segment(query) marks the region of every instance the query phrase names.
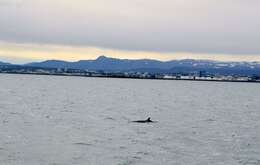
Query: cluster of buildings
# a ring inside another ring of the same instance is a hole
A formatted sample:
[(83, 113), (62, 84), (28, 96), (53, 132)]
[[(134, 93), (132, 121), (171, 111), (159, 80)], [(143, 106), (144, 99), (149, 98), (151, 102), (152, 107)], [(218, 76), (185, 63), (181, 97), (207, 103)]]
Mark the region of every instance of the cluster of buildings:
[(140, 72), (128, 71), (124, 72), (104, 71), (93, 71), (76, 69), (58, 68), (59, 69), (53, 68), (44, 68), (28, 67), (24, 67), (19, 66), (15, 67), (0, 67), (0, 73), (19, 74), (27, 74), (48, 75), (71, 76), (95, 77), (99, 77), (120, 78), (124, 78), (145, 79), (149, 79), (172, 80), (181, 80), (204, 81), (220, 81), (243, 82), (260, 82), (260, 76), (254, 75), (250, 76), (242, 75), (230, 75), (212, 74), (205, 72), (207, 71), (203, 71), (188, 73), (156, 73)]

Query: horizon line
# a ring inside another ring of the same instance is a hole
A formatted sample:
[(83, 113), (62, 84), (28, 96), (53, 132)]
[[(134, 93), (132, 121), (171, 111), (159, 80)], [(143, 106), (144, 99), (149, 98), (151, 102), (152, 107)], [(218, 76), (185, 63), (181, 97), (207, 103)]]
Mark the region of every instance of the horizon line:
[(230, 63), (259, 63), (260, 65), (260, 61), (224, 61), (220, 60), (202, 59), (197, 59), (189, 58), (177, 59), (163, 60), (151, 58), (135, 58), (137, 59), (129, 58), (118, 58), (110, 56), (105, 55), (101, 55), (93, 59), (82, 59), (74, 61), (65, 60), (59, 59), (54, 59), (56, 58), (51, 59), (37, 60), (29, 62), (18, 64), (19, 63), (14, 63), (10, 61), (0, 60), (0, 62), (7, 63), (13, 65), (24, 65), (32, 63), (40, 63), (50, 61), (58, 61), (63, 62), (74, 63), (82, 61), (95, 61), (102, 57), (109, 59), (122, 60), (127, 60), (131, 61), (140, 60), (148, 60), (162, 62), (180, 61), (190, 60), (199, 61), (217, 62)]
[(148, 59), (160, 61), (185, 60), (183, 59), (202, 60), (214, 61), (225, 62), (260, 62), (260, 54), (228, 54), (214, 53), (184, 52), (164, 52), (140, 51), (133, 51), (108, 48), (98, 47), (93, 47), (87, 46), (83, 47), (60, 45), (56, 45), (54, 44), (48, 45), (24, 43), (18, 43), (4, 42), (0, 40), (0, 60), (9, 62), (14, 63), (25, 64), (31, 62), (37, 62), (49, 60), (58, 60), (63, 61), (74, 62), (82, 60), (93, 60), (103, 55), (110, 58), (123, 59), (133, 60)]

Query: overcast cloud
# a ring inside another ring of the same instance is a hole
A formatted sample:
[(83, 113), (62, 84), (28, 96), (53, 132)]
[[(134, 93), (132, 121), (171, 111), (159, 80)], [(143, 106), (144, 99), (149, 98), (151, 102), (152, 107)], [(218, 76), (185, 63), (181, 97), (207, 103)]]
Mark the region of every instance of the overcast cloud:
[(163, 52), (183, 52), (206, 53), (247, 54), (260, 54), (260, 35), (259, 31), (260, 27), (260, 0), (154, 0), (52, 0), (0, 0), (0, 40), (8, 42), (27, 43), (40, 43), (51, 44), (101, 47), (114, 49), (152, 51)]

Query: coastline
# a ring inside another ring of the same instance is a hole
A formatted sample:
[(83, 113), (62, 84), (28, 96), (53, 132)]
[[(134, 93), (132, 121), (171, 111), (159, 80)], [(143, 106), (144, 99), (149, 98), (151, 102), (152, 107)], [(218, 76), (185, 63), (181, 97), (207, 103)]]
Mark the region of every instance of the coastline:
[(156, 80), (181, 81), (192, 81), (209, 82), (227, 82), (244, 83), (260, 83), (260, 81), (238, 80), (232, 80), (214, 79), (202, 79), (194, 78), (196, 79), (186, 78), (158, 78), (140, 77), (134, 77), (118, 76), (114, 76), (104, 75), (100, 76), (94, 75), (83, 75), (75, 74), (57, 73), (53, 74), (45, 73), (26, 73), (8, 72), (9, 73), (4, 72), (0, 72), (0, 74), (6, 74), (17, 75), (15, 74), (22, 75), (35, 75), (52, 76), (56, 76), (73, 77), (79, 77), (96, 78), (105, 78), (122, 79), (131, 79), (148, 80)]

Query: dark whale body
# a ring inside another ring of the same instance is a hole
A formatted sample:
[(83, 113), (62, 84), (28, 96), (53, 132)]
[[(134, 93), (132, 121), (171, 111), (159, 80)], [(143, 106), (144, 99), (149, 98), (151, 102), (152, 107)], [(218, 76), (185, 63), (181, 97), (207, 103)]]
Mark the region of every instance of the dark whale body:
[(145, 120), (141, 120), (133, 121), (131, 122), (142, 123), (153, 123), (155, 121), (152, 121), (150, 117), (149, 118)]

